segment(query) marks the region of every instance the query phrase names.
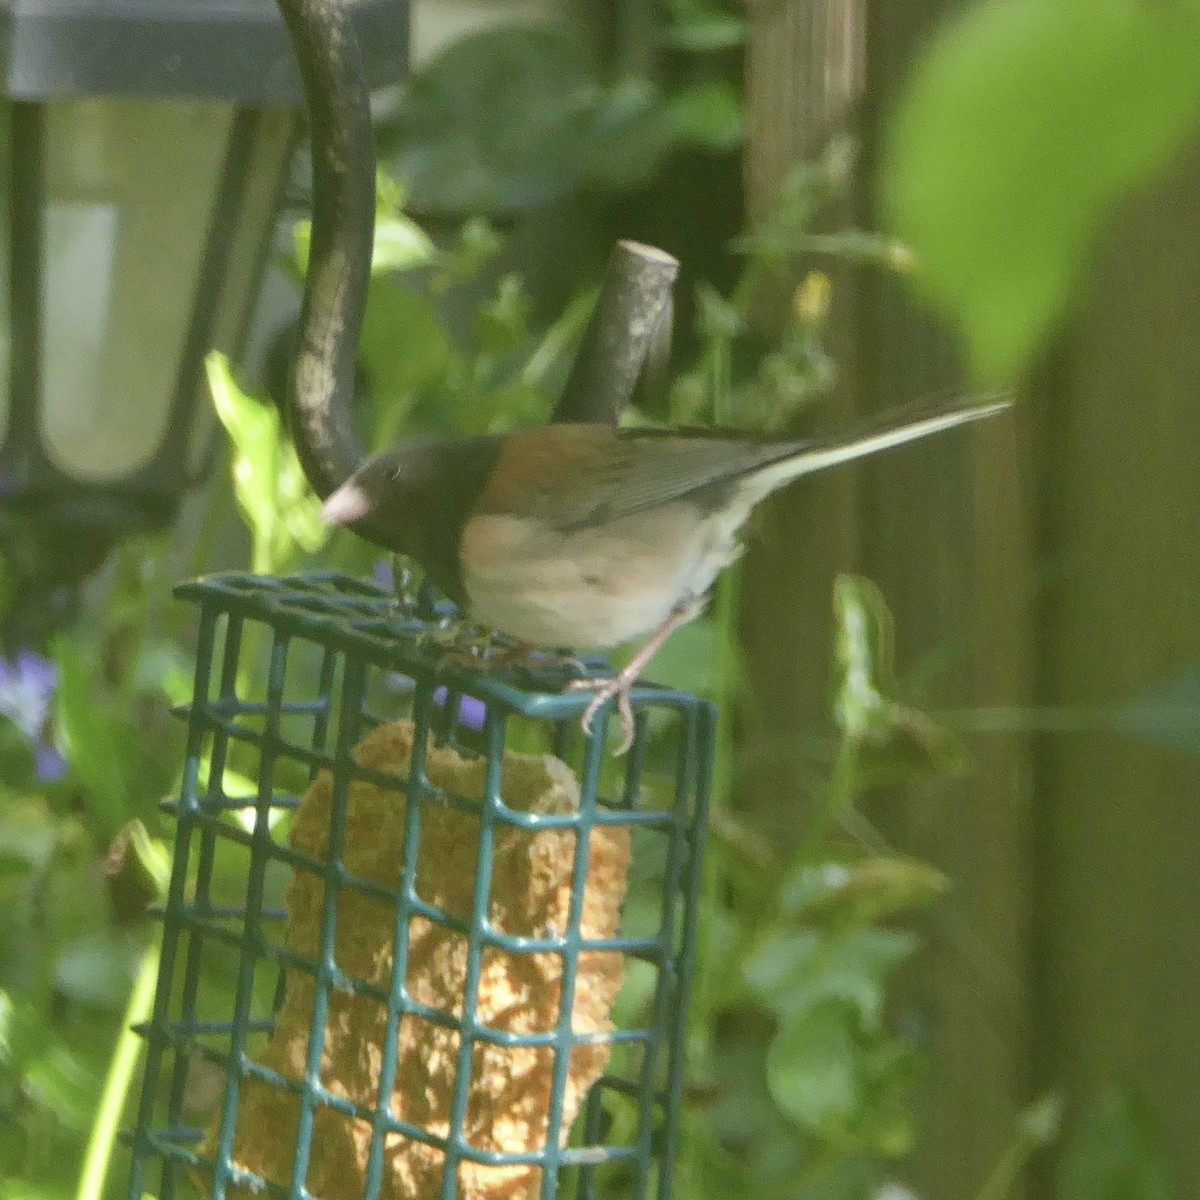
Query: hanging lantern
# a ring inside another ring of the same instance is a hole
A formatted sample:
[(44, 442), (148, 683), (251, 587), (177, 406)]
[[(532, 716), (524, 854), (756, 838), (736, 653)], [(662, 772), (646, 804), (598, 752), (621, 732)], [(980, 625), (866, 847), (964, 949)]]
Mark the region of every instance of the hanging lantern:
[[(166, 527), (203, 464), (207, 445), (202, 360), (213, 346), (237, 358), (249, 328), (301, 119), (299, 86), (283, 23), (271, 0), (225, 0), (219, 5), (183, 0), (47, 0), (0, 0), (4, 100), (0, 110), (0, 426), (0, 543), (18, 585), (40, 596), (85, 577), (120, 535)], [(406, 0), (371, 0), (354, 6), (371, 85), (397, 81), (404, 72), (407, 30)]]

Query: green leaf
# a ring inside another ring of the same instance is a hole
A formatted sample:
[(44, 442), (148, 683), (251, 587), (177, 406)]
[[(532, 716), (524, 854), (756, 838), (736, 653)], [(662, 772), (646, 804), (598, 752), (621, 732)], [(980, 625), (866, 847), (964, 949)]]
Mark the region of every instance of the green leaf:
[(60, 1187), (52, 1183), (40, 1183), (36, 1181), (15, 1179), (5, 1182), (5, 1190), (1, 1194), (4, 1200), (65, 1200), (65, 1194)]
[(58, 990), (73, 1001), (93, 1006), (118, 1010), (124, 1007), (141, 956), (141, 947), (135, 940), (108, 930), (97, 930), (75, 938), (64, 948), (55, 965), (55, 984)]
[(546, 26), (508, 26), (460, 38), (412, 77), (394, 125), (401, 144), (394, 161), (396, 173), (410, 181), (414, 201), (422, 207), (462, 213), (510, 214), (546, 204), (573, 189), (582, 170), (581, 144), (586, 136), (597, 94), (594, 65), (582, 44), (560, 30)]
[(1059, 1135), (1062, 1123), (1062, 1101), (1057, 1095), (1049, 1094), (1041, 1097), (1031, 1103), (1017, 1115), (1017, 1129), (1032, 1147), (1039, 1147), (1051, 1145)]
[(856, 1061), (857, 1057), (852, 1015), (841, 1005), (826, 1004), (783, 1023), (769, 1046), (766, 1061), (767, 1080), (771, 1095), (778, 1107), (794, 1122), (820, 1135), (836, 1134), (847, 1126), (861, 1102)]
[(9, 717), (0, 715), (0, 791), (8, 793), (19, 793), (33, 787), (36, 782), (36, 762), (29, 738)]
[(63, 1124), (80, 1133), (89, 1130), (95, 1117), (96, 1100), (100, 1090), (100, 1079), (64, 1045), (53, 1043), (48, 1046), (46, 1053), (30, 1063), (25, 1074), (25, 1084), (30, 1097), (53, 1112)]
[(20, 873), (43, 871), (49, 865), (57, 839), (57, 830), (49, 808), (41, 798), (31, 798), (6, 803), (0, 813), (0, 876), (14, 869)]
[(678, 137), (678, 123), (665, 105), (662, 94), (653, 84), (643, 78), (623, 77), (607, 89), (598, 103), (582, 149), (583, 161), (589, 183), (615, 190), (627, 190), (645, 186), (653, 177)]
[(716, 340), (732, 340), (742, 333), (744, 326), (744, 318), (740, 309), (728, 301), (711, 285), (702, 281), (696, 288), (697, 322), (702, 338)]
[(728, 80), (713, 79), (693, 85), (672, 97), (669, 103), (669, 111), (676, 131), (681, 140), (715, 153), (727, 153), (741, 144), (744, 133), (743, 111), (740, 93)]
[(729, 13), (713, 12), (688, 16), (664, 31), (661, 40), (664, 45), (694, 53), (703, 53), (733, 49), (744, 43), (746, 34), (745, 21)]
[(7, 1066), (12, 1057), (12, 1029), (14, 1010), (13, 1002), (5, 989), (0, 988), (0, 1066)]
[(886, 976), (915, 950), (918, 941), (909, 933), (865, 926), (853, 926), (827, 934), (806, 930), (776, 931), (761, 941), (744, 966), (745, 980), (771, 1010), (786, 1017), (832, 1000), (841, 1001), (857, 1013), (864, 1028), (877, 1029), (881, 1020)]
[[(436, 255), (436, 249), (432, 241), (418, 225), (406, 216), (395, 214), (376, 214), (370, 271), (372, 276), (423, 267), (432, 262)], [(298, 274), (303, 275), (307, 268), (311, 242), (311, 221), (298, 219), (293, 227), (293, 265)]]
[(283, 431), (281, 419), (274, 405), (251, 398), (236, 385), (227, 357), (214, 350), (204, 362), (216, 414), (233, 442), (233, 477), (236, 500), (252, 536), (252, 569), (259, 574), (281, 573), (294, 563), (300, 550), (314, 551), (324, 544), (329, 532), (319, 518), (320, 501), (309, 489), (295, 452)]
[(49, 1014), (33, 1004), (10, 995), (7, 991), (0, 989), (0, 1068), (21, 1075), (28, 1064), (44, 1053), (53, 1041), (49, 1023)]
[(1171, 1185), (1166, 1164), (1158, 1145), (1158, 1133), (1146, 1107), (1126, 1092), (1112, 1092), (1093, 1100), (1065, 1144), (1059, 1164), (1055, 1194), (1063, 1200), (1172, 1200), (1176, 1194)]
[(784, 880), (780, 896), (781, 909), (790, 916), (813, 920), (825, 918), (849, 919), (859, 922), (877, 921), (899, 912), (927, 906), (946, 893), (950, 882), (943, 873), (921, 861), (896, 857), (875, 856), (852, 862), (802, 863)]
[(169, 703), (175, 705), (184, 703), (190, 699), (195, 667), (188, 651), (182, 646), (165, 638), (149, 636), (142, 644), (132, 670), (131, 684), (139, 696), (164, 696)]
[(126, 822), (138, 815), (151, 798), (140, 794), (139, 787), (141, 759), (135, 729), (110, 707), (96, 702), (95, 694), (96, 674), (81, 647), (68, 638), (60, 638), (55, 645), (54, 656), (60, 668), (58, 703), (59, 732), (74, 774), (81, 784), (88, 807), (96, 818), (104, 839), (111, 839)]
[(487, 220), (477, 215), (469, 218), (462, 224), (452, 245), (443, 252), (439, 259), (435, 278), (437, 290), (444, 291), (456, 284), (476, 279), (486, 266), (494, 261), (504, 247), (505, 240), (502, 234)]
[(435, 257), (436, 251), (432, 240), (414, 221), (403, 215), (381, 216), (376, 219), (371, 269), (372, 274), (394, 271), (409, 270), (428, 265)]
[(854, 765), (857, 787), (878, 786), (919, 776), (960, 773), (970, 762), (963, 743), (924, 714), (893, 699), (896, 692), (892, 617), (877, 586), (860, 576), (842, 575), (835, 580), (834, 601), (836, 624), (834, 699), (834, 715), (855, 757)]
[(843, 197), (854, 174), (856, 148), (848, 137), (834, 137), (828, 144), (819, 158), (814, 161), (805, 160), (792, 167), (784, 178), (770, 210), (752, 233), (734, 239), (732, 246), (735, 251), (754, 255), (767, 263), (791, 260), (811, 248), (818, 223), (818, 214), (829, 202)]
[(834, 603), (836, 622), (835, 662), (835, 715), (846, 737), (852, 741), (866, 741), (887, 727), (892, 707), (887, 695), (894, 687), (894, 632), (891, 614), (878, 588), (871, 581), (859, 576), (841, 575), (835, 580)]
[(478, 306), (474, 314), (473, 331), (482, 353), (498, 357), (514, 353), (522, 347), (527, 336), (531, 301), (520, 276), (510, 272), (501, 279), (493, 296)]
[(947, 25), (916, 68), (890, 127), (882, 160), (881, 190), (891, 225), (917, 254), (916, 282), (933, 302), (960, 324), (976, 376), (987, 381), (1012, 380), (1067, 310), (1098, 231), (1118, 200), (1164, 165), (1197, 123), (1200, 109), (1200, 5), (1194, 0), (984, 0)]
[(394, 279), (372, 280), (369, 290), (360, 350), (379, 417), (384, 442), (391, 444), (411, 409), (415, 394), (438, 384), (446, 372), (453, 350), (446, 326), (432, 303)]

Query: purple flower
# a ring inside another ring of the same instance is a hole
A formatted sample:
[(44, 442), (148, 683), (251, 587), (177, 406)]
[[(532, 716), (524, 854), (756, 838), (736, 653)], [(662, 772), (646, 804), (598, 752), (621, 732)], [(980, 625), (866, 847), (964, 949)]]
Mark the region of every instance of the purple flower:
[(50, 740), (47, 731), (54, 695), (58, 684), (59, 674), (56, 664), (28, 649), (18, 650), (14, 660), (0, 659), (0, 714), (12, 722), (27, 738), (34, 754), (37, 780), (50, 783), (62, 777), (66, 770), (66, 762)]
[(393, 592), (395, 587), (395, 578), (393, 565), (391, 559), (380, 559), (375, 562), (372, 571), (372, 577), (377, 586), (389, 592)]
[[(473, 696), (463, 695), (460, 700), (458, 716), (458, 722), (465, 727), (475, 730), (481, 730), (485, 724), (487, 711), (486, 704)], [(440, 706), (445, 707), (448, 697), (448, 689), (443, 686), (436, 689), (433, 694), (434, 701)]]

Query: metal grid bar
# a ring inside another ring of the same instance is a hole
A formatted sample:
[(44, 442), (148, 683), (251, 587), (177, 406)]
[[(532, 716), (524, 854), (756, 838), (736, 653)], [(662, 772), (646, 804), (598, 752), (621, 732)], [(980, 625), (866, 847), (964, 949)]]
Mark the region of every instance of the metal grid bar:
[[(558, 691), (564, 681), (552, 668), (522, 675), (439, 671), (439, 652), (421, 636), (427, 627), (373, 586), (332, 574), (277, 580), (234, 574), (199, 580), (178, 590), (202, 609), (194, 697), (187, 707), (188, 755), (180, 800), (167, 806), (178, 818), (176, 856), (163, 917), (164, 949), (154, 1014), (141, 1031), (149, 1042), (145, 1084), (132, 1139), (131, 1200), (141, 1200), (151, 1163), (160, 1160), (162, 1200), (174, 1200), (181, 1169), (208, 1180), (215, 1200), (230, 1189), (292, 1200), (315, 1200), (307, 1179), (318, 1114), (326, 1110), (370, 1127), (363, 1195), (373, 1200), (384, 1190), (388, 1155), (397, 1135), (441, 1154), (440, 1200), (457, 1200), (459, 1167), (537, 1168), (540, 1200), (557, 1200), (568, 1171), (578, 1200), (614, 1195), (666, 1200), (677, 1145), (687, 998), (695, 963), (695, 930), (715, 716), (711, 706), (683, 693), (648, 686), (635, 689), (635, 746), (620, 763), (605, 754), (606, 709), (587, 740), (577, 730), (588, 696)], [(545, 1143), (518, 1152), (473, 1145), (466, 1130), (475, 1048), (548, 1051), (551, 1075)], [(571, 835), (566, 928), (514, 932), (491, 925), (489, 899), (501, 833)], [(582, 925), (593, 835), (606, 830), (652, 840), (662, 852), (651, 930), (584, 937)], [(399, 1066), (399, 1032), (406, 1018), (458, 1034), (448, 1130), (444, 1135), (391, 1110)], [(480, 978), (486, 953), (561, 958), (554, 1026), (533, 1032), (491, 1027), (479, 1008)], [(380, 1004), (385, 1014), (377, 1090), (366, 1100), (334, 1093), (320, 1079), (331, 999), (335, 993)], [(503, 798), (504, 750), (515, 725), (546, 721), (555, 755), (576, 767), (580, 799), (574, 811), (543, 813), (513, 809)], [(650, 1002), (638, 1027), (600, 1031), (573, 1028), (580, 955), (618, 954), (647, 963), (657, 973)], [(471, 912), (452, 912), (418, 893), (424, 813), (459, 813), (478, 837)], [(247, 1083), (291, 1097), (298, 1112), (290, 1178), (264, 1179), (233, 1162), (240, 1098)], [(394, 885), (357, 874), (343, 857), (349, 798), (357, 785), (403, 796), (403, 852)], [(256, 985), (268, 964), (276, 973), (271, 1013), (280, 1010), (288, 976), (307, 976), (313, 996), (303, 1069), (294, 1077), (255, 1060), (250, 1041), (270, 1034), (274, 1022)], [(421, 920), (466, 943), (461, 1017), (409, 993), (412, 921)], [(337, 963), (338, 911), (346, 896), (366, 898), (393, 913), (390, 978), (372, 983)], [(412, 761), (402, 773), (368, 767), (353, 758), (359, 740), (388, 717), (378, 703), (397, 674), (411, 679)], [(288, 869), (318, 881), (323, 904), (315, 955), (282, 943), (281, 907), (269, 897), (268, 870)], [(273, 821), (299, 808), (302, 789), (324, 769), (331, 777), (329, 841), (317, 855), (275, 838)], [(464, 754), (484, 754), (487, 774), (481, 800), (431, 784), (425, 769), (429, 731)], [(566, 1091), (574, 1051), (609, 1046), (614, 1056), (583, 1102), (573, 1140), (565, 1139)], [(189, 1070), (201, 1062), (225, 1076), (224, 1100), (208, 1136), (185, 1118)], [(204, 980), (232, 955), (237, 959), (231, 1012), (211, 1012)], [(218, 885), (219, 865), (232, 854), (248, 861), (243, 894), (229, 897), (228, 865)], [(458, 724), (463, 696), (484, 701), (486, 717), (479, 735)], [(251, 761), (258, 776), (254, 797), (229, 787), (227, 771)], [(270, 639), (265, 697), (247, 683), (265, 634)], [(164, 1071), (170, 1081), (160, 1115), (155, 1105)], [(619, 1121), (608, 1115), (612, 1104), (629, 1106)], [(605, 1142), (622, 1128), (630, 1144)], [(448, 691), (435, 703), (435, 683)]]

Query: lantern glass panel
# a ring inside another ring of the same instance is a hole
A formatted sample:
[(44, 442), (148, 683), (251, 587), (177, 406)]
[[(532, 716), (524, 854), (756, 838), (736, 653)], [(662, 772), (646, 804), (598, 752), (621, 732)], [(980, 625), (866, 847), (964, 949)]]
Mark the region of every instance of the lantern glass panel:
[[(239, 158), (237, 142), (245, 143), (246, 159), (241, 175), (236, 227), (228, 231), (229, 245), (222, 284), (212, 312), (210, 333), (203, 341), (203, 349), (216, 348), (236, 359), (248, 353), (255, 362), (262, 358), (263, 347), (255, 343), (264, 337), (259, 308), (260, 290), (264, 284), (264, 259), (268, 260), (283, 188), (301, 127), (295, 112), (287, 109), (241, 109), (236, 119), (230, 146), (230, 158)], [(188, 472), (193, 477), (203, 473), (211, 447), (216, 418), (211, 405), (203, 399), (194, 406), (187, 448)], [(205, 387), (201, 364), (197, 363), (189, 386)], [(288, 274), (286, 297), (294, 304), (295, 282)]]
[(11, 402), (10, 385), (10, 339), (11, 323), (10, 304), (11, 284), (10, 280), (11, 268), (9, 253), (12, 163), (11, 108), (6, 101), (0, 104), (0, 446), (4, 443), (7, 435)]
[(176, 389), (234, 113), (232, 105), (85, 97), (49, 105), (46, 111), (43, 350), (43, 438), (49, 457), (66, 475), (99, 483), (121, 477), (151, 462), (165, 436)]

